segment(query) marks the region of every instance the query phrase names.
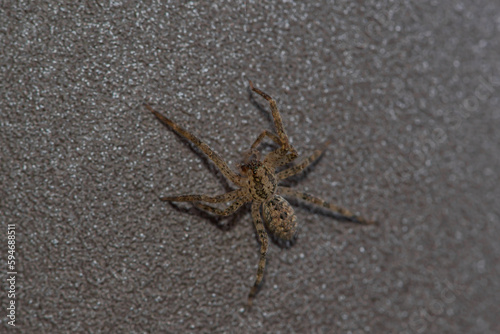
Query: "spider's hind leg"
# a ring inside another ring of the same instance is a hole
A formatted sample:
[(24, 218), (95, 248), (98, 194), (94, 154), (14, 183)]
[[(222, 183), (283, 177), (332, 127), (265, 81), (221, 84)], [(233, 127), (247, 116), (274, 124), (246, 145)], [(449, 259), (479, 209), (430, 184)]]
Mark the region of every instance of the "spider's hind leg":
[(277, 190), (279, 195), (289, 196), (297, 198), (317, 205), (330, 210), (339, 214), (347, 218), (352, 221), (368, 225), (377, 223), (375, 221), (367, 219), (363, 217), (355, 215), (348, 210), (331, 203), (325, 201), (319, 198), (306, 193), (295, 190), (287, 187), (279, 186)]
[(312, 163), (320, 157), (321, 155), (326, 149), (331, 142), (332, 141), (328, 141), (324, 143), (320, 149), (316, 149), (311, 156), (306, 159), (299, 164), (295, 166), (289, 168), (278, 173), (277, 176), (278, 180), (282, 180), (292, 176), (299, 173), (309, 166)]
[(243, 189), (239, 189), (223, 194), (214, 196), (204, 195), (191, 195), (171, 196), (167, 196), (159, 198), (163, 201), (182, 202), (197, 202), (201, 201), (209, 203), (219, 203), (228, 202), (236, 198), (240, 197), (243, 193)]
[(266, 257), (268, 246), (268, 237), (266, 232), (264, 226), (260, 213), (260, 206), (261, 204), (257, 202), (252, 202), (252, 216), (253, 220), (261, 245), (260, 254), (260, 258), (258, 266), (257, 274), (255, 282), (249, 293), (248, 298), (248, 305), (251, 306), (254, 298), (262, 281), (264, 275), (264, 271), (266, 263)]
[[(248, 196), (243, 188), (223, 194), (214, 196), (202, 195), (188, 195), (163, 197), (159, 198), (164, 201), (179, 202), (194, 202), (194, 205), (200, 209), (213, 213), (218, 215), (225, 216), (229, 215), (233, 213), (245, 203), (250, 200)], [(200, 201), (210, 203), (223, 203), (228, 202), (233, 200), (236, 199), (230, 206), (223, 210), (205, 204), (199, 203)]]
[(233, 213), (241, 207), (244, 203), (249, 201), (248, 199), (244, 198), (238, 198), (238, 199), (225, 209), (224, 210), (211, 206), (197, 202), (193, 204), (198, 208), (211, 213), (222, 216), (227, 216)]

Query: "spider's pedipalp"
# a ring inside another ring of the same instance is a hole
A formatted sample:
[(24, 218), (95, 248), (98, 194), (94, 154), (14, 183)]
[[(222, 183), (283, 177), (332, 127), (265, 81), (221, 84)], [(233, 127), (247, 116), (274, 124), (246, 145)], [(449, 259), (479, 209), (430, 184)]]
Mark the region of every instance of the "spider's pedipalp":
[(251, 306), (254, 298), (262, 281), (266, 262), (266, 257), (268, 246), (268, 237), (264, 227), (260, 213), (260, 203), (256, 202), (253, 202), (251, 211), (253, 220), (259, 239), (261, 246), (260, 252), (260, 256), (257, 273), (256, 279), (254, 284), (249, 293), (248, 298), (248, 305)]
[(223, 159), (205, 143), (185, 129), (155, 110), (150, 106), (146, 104), (146, 108), (150, 111), (163, 123), (168, 126), (174, 131), (181, 136), (189, 140), (207, 155), (216, 165), (220, 170), (224, 176), (228, 178), (232, 182), (237, 185), (241, 185), (243, 181), (240, 175), (237, 174), (231, 170)]
[(294, 197), (314, 204), (330, 210), (339, 214), (353, 221), (363, 224), (369, 225), (375, 223), (375, 221), (369, 220), (359, 216), (354, 215), (348, 210), (331, 203), (325, 201), (319, 198), (303, 192), (293, 189), (287, 187), (279, 186), (276, 192), (281, 195)]

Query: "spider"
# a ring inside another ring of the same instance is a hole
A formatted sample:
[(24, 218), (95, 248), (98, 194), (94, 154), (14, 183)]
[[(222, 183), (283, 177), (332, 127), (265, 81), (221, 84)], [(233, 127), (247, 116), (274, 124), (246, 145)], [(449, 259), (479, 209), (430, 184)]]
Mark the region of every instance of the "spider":
[[(289, 241), (295, 237), (297, 229), (297, 219), (292, 207), (283, 197), (295, 197), (330, 210), (343, 216), (349, 220), (364, 224), (371, 224), (375, 222), (353, 214), (349, 211), (343, 208), (306, 193), (288, 187), (278, 186), (279, 182), (300, 172), (321, 156), (329, 142), (325, 143), (321, 149), (317, 149), (299, 164), (279, 172), (275, 172), (275, 168), (288, 164), (298, 157), (296, 149), (290, 144), (289, 139), (284, 129), (281, 117), (275, 100), (262, 91), (254, 87), (249, 80), (251, 90), (267, 100), (270, 106), (276, 130), (276, 134), (266, 130), (262, 131), (250, 148), (238, 173), (231, 170), (223, 159), (205, 143), (191, 133), (146, 104), (146, 108), (154, 114), (159, 120), (181, 136), (190, 141), (209, 157), (220, 170), (222, 174), (240, 188), (221, 195), (189, 195), (160, 197), (161, 201), (180, 202), (192, 202), (198, 208), (217, 215), (226, 216), (232, 214), (245, 203), (251, 202), (251, 213), (260, 243), (260, 257), (255, 281), (248, 295), (248, 303), (250, 307), (263, 279), (268, 247), (268, 235), (266, 230), (278, 239)], [(279, 146), (261, 159), (257, 147), (266, 136)], [(220, 209), (200, 202), (211, 203), (223, 203), (232, 202), (226, 209)], [(263, 219), (261, 216), (261, 206)]]

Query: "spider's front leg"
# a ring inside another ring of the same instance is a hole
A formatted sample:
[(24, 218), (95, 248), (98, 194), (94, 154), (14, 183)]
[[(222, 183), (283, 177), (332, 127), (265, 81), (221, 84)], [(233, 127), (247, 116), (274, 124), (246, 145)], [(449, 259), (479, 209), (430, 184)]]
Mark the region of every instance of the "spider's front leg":
[(204, 153), (219, 169), (225, 177), (235, 184), (240, 186), (245, 183), (241, 176), (232, 171), (227, 165), (225, 161), (213, 150), (209, 146), (194, 135), (185, 129), (162, 114), (153, 109), (152, 107), (145, 103), (145, 107), (150, 111), (164, 124), (171, 128), (174, 132), (190, 141)]
[(251, 306), (254, 298), (262, 281), (264, 273), (266, 262), (266, 257), (268, 246), (268, 237), (266, 232), (264, 226), (260, 213), (260, 207), (261, 203), (257, 202), (252, 202), (252, 216), (255, 227), (261, 244), (260, 255), (256, 279), (253, 287), (252, 287), (248, 297), (248, 305)]
[(273, 140), (277, 145), (282, 146), (282, 143), (279, 137), (273, 133), (268, 131), (269, 130), (264, 130), (257, 138), (251, 146), (249, 150), (244, 153), (244, 162), (247, 163), (250, 161), (250, 157), (255, 156), (257, 160), (260, 160), (260, 153), (257, 149), (257, 148), (260, 143), (266, 136)]
[(270, 106), (277, 134), (276, 135), (268, 131), (263, 131), (255, 141), (250, 150), (253, 152), (261, 141), (267, 136), (280, 146), (280, 148), (268, 154), (264, 161), (269, 165), (276, 167), (289, 163), (298, 156), (296, 149), (290, 144), (289, 139), (284, 129), (283, 123), (275, 100), (267, 94), (253, 86), (252, 82), (249, 79), (250, 89), (260, 95), (268, 101)]
[(280, 114), (276, 103), (274, 99), (267, 94), (253, 86), (253, 84), (249, 79), (250, 88), (255, 92), (260, 95), (264, 98), (269, 102), (277, 133), (282, 145), (293, 150), (293, 147), (289, 143), (288, 137), (285, 132)]

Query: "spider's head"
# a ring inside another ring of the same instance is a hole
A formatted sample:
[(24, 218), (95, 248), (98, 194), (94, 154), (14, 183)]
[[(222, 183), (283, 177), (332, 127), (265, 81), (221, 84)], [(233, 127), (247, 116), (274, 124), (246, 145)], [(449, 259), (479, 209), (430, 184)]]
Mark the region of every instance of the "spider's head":
[(248, 163), (241, 165), (241, 169), (244, 175), (248, 176), (248, 185), (249, 191), (255, 201), (263, 202), (271, 198), (275, 194), (277, 186), (277, 180), (275, 175), (272, 170), (261, 162), (257, 160), (253, 160)]
[(251, 161), (245, 164), (242, 164), (240, 167), (243, 173), (248, 176), (256, 175), (258, 173), (259, 169), (263, 166), (262, 162), (261, 162), (257, 160), (251, 160)]

